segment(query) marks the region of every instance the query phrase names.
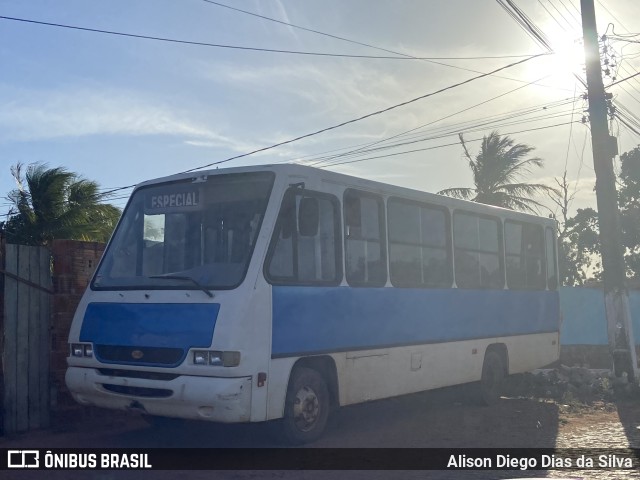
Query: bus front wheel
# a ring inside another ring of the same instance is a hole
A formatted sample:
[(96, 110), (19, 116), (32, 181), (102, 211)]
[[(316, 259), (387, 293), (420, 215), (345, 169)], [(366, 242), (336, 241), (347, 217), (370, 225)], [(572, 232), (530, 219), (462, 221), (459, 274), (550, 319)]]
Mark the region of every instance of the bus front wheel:
[(500, 397), (505, 377), (505, 370), (501, 356), (496, 351), (488, 351), (485, 356), (482, 370), (482, 374), (480, 384), (480, 398), (483, 404), (490, 405), (497, 403)]
[(284, 417), (282, 421), (283, 431), (286, 440), (293, 444), (302, 444), (312, 442), (321, 437), (327, 423), (330, 407), (328, 387), (322, 375), (314, 369), (302, 367), (296, 367), (292, 372), (287, 392), (285, 406)]

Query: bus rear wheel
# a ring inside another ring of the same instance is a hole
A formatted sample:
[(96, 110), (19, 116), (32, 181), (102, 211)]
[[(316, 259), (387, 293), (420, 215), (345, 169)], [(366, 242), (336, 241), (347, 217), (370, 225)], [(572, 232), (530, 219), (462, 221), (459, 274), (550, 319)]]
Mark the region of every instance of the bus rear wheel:
[(505, 376), (505, 368), (501, 357), (496, 351), (490, 351), (485, 354), (480, 385), (480, 399), (483, 404), (488, 405), (493, 405), (498, 402), (501, 395)]
[(292, 372), (286, 396), (284, 416), (282, 423), (284, 437), (290, 444), (302, 444), (312, 442), (320, 438), (327, 424), (330, 406), (328, 387), (322, 375), (314, 369), (302, 367), (296, 367)]

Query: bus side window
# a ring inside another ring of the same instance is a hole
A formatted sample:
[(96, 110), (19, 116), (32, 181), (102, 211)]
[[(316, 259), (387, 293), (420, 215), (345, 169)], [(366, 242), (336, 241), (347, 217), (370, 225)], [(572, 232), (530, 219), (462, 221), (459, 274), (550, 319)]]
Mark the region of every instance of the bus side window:
[(504, 282), (500, 228), (500, 222), (496, 218), (463, 212), (455, 212), (453, 221), (454, 233), (455, 278), (457, 286), (461, 288), (486, 288), (503, 289)]
[(348, 284), (356, 286), (384, 286), (387, 277), (386, 268), (386, 250), (384, 224), (384, 209), (382, 199), (378, 196), (353, 190), (346, 190), (344, 197), (345, 239), (346, 273)]
[(268, 279), (271, 283), (288, 284), (338, 284), (341, 280), (338, 211), (338, 203), (335, 197), (325, 194), (296, 189), (288, 191), (283, 201), (272, 240), (265, 271)]
[(526, 223), (507, 220), (504, 226), (505, 235), (507, 284), (510, 289), (544, 289), (546, 283), (545, 274), (546, 266), (544, 259), (543, 230), (541, 226)]
[(440, 207), (427, 205), (395, 198), (390, 198), (387, 203), (390, 276), (392, 284), (397, 287), (450, 287), (452, 282), (452, 271), (449, 234), (450, 230), (448, 211)]

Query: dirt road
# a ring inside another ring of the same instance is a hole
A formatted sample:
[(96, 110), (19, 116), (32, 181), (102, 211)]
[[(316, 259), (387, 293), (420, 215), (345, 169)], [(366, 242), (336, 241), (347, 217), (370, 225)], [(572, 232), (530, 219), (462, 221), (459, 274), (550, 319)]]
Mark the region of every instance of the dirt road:
[[(325, 437), (310, 446), (320, 448), (366, 447), (377, 448), (530, 448), (640, 448), (640, 402), (636, 397), (607, 402), (595, 400), (588, 405), (577, 403), (568, 404), (541, 398), (502, 398), (497, 405), (489, 407), (477, 406), (466, 388), (458, 387), (343, 408), (333, 415)], [(121, 415), (107, 422), (99, 421), (85, 425), (75, 425), (65, 432), (37, 432), (0, 440), (1, 448), (41, 448), (176, 447), (181, 448), (266, 447), (277, 446), (267, 425), (215, 425), (193, 422), (161, 429), (149, 427), (140, 417)], [(640, 471), (589, 470), (575, 471), (516, 471), (439, 472), (429, 471), (305, 471), (192, 471), (182, 475), (177, 472), (75, 472), (65, 471), (12, 473), (7, 478), (47, 479), (94, 478), (106, 480), (144, 478), (160, 480), (172, 478), (217, 479), (369, 479), (404, 478), (414, 479), (437, 478), (490, 478), (561, 477), (603, 479), (624, 478), (640, 478)]]

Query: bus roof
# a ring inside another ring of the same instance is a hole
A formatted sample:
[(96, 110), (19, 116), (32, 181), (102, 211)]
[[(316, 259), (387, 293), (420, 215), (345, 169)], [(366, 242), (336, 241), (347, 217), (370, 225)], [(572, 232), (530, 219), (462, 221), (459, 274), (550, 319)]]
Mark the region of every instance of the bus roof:
[(329, 183), (341, 184), (347, 187), (358, 188), (368, 191), (388, 196), (397, 196), (417, 201), (425, 201), (445, 206), (451, 209), (462, 209), (479, 213), (491, 214), (516, 220), (526, 220), (547, 223), (556, 228), (557, 221), (553, 218), (548, 218), (495, 206), (455, 198), (412, 188), (404, 187), (313, 167), (297, 164), (263, 164), (257, 165), (211, 169), (177, 174), (145, 181), (136, 185), (136, 189), (146, 186), (191, 178), (202, 178), (214, 175), (219, 175), (233, 173), (245, 173), (263, 171), (271, 171), (279, 175), (288, 175), (310, 177)]

